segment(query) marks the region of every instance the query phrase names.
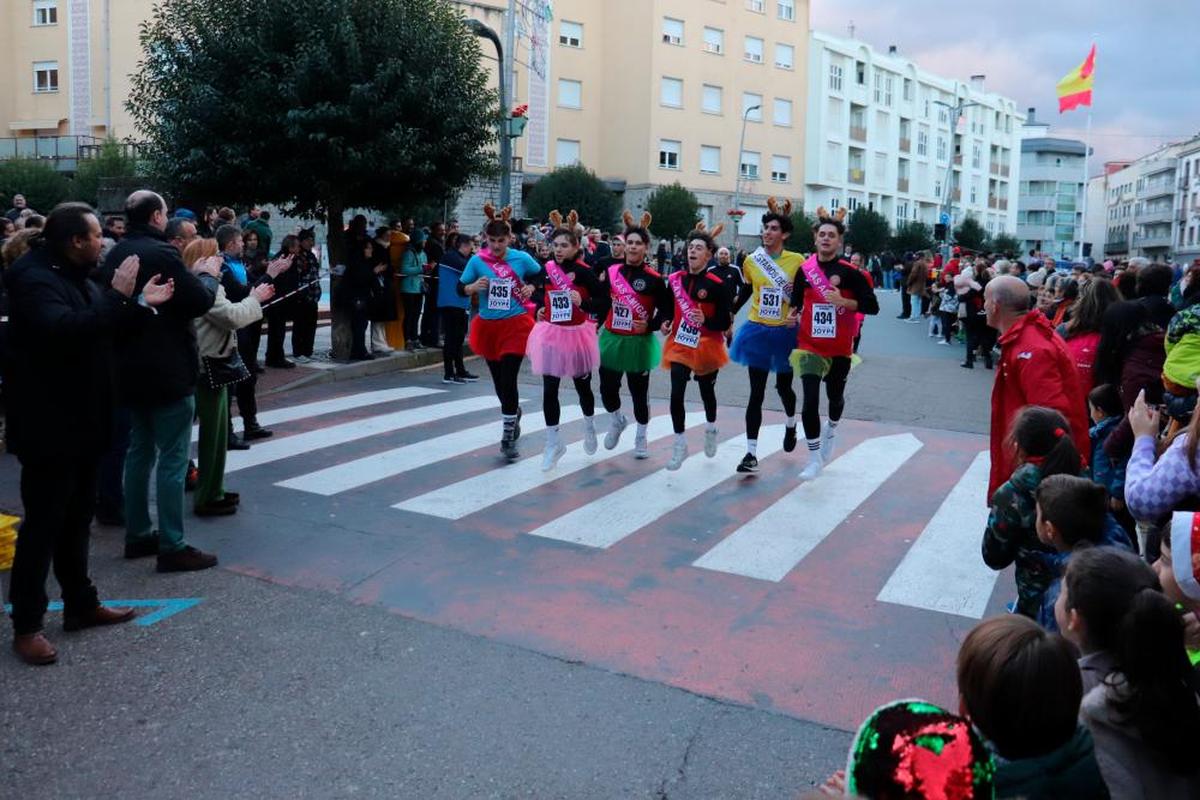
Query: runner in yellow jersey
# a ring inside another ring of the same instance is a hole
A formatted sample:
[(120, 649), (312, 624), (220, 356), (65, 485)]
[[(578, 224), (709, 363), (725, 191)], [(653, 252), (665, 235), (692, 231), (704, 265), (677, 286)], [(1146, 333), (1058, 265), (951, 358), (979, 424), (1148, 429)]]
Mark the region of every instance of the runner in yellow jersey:
[(744, 279), (751, 287), (749, 298), (751, 309), (748, 320), (737, 331), (730, 350), (731, 359), (748, 367), (751, 390), (746, 406), (747, 452), (736, 469), (740, 473), (753, 473), (758, 470), (757, 439), (762, 420), (762, 406), (769, 374), (776, 373), (776, 389), (782, 401), (787, 418), (783, 447), (786, 452), (794, 451), (797, 442), (796, 395), (792, 388), (793, 372), (789, 357), (796, 344), (796, 322), (790, 318), (790, 303), (795, 277), (803, 261), (803, 256), (783, 249), (793, 229), (790, 199), (780, 203), (773, 197), (768, 200), (768, 213), (762, 216), (762, 245), (745, 259), (742, 269)]

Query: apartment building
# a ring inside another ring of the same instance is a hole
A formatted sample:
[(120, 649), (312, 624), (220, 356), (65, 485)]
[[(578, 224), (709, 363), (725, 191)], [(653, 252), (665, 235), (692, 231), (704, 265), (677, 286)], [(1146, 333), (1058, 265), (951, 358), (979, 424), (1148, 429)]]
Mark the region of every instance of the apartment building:
[(1050, 137), (1050, 124), (1036, 119), (1035, 109), (1030, 108), (1022, 131), (1018, 209), (1016, 235), (1022, 242), (1022, 252), (1027, 253), (1031, 251), (1051, 255), (1060, 260), (1071, 260), (1079, 258), (1085, 238), (1084, 202), (1087, 185), (1087, 149), (1085, 143), (1079, 140)]
[(1164, 146), (1106, 175), (1107, 223), (1104, 252), (1108, 257), (1126, 257), (1141, 256), (1156, 260), (1168, 260), (1177, 242), (1176, 230), (1184, 226), (1177, 220), (1176, 203), (1181, 190), (1177, 174), (1180, 154), (1190, 143), (1172, 143)]
[[(529, 23), (523, 0), (516, 0), (518, 30), (535, 29), (517, 40), (513, 104), (529, 103), (530, 122), (523, 136), (514, 143), (514, 173), (525, 191), (556, 166), (580, 163), (598, 173), (632, 210), (640, 210), (654, 189), (678, 181), (699, 196), (703, 218), (712, 223), (726, 221), (736, 195), (747, 214), (741, 228), (748, 235), (758, 234), (758, 220), (771, 194), (800, 199), (804, 184), (804, 116), (807, 99), (808, 0), (560, 0), (554, 4), (554, 19), (541, 31)], [(465, 11), (500, 32), (505, 24), (506, 0), (459, 2)], [(468, 220), (478, 192), (472, 192), (460, 203), (460, 219)], [(549, 48), (535, 55), (532, 42), (548, 38)], [(738, 153), (745, 119), (745, 147)]]
[(1174, 255), (1178, 262), (1187, 263), (1200, 257), (1200, 135), (1181, 146), (1178, 156), (1177, 171), (1177, 194), (1175, 200), (1176, 233)]
[[(810, 209), (866, 206), (884, 214), (894, 226), (915, 220), (935, 224), (948, 201), (952, 225), (972, 215), (991, 233), (1015, 232), (1017, 222), (1020, 130), (1023, 120), (1013, 100), (985, 90), (985, 76), (975, 76), (967, 82), (930, 74), (892, 48), (883, 53), (860, 41), (813, 31), (808, 48), (809, 97), (806, 121), (805, 206)], [(951, 110), (961, 100), (971, 105), (955, 120)]]
[(6, 77), (0, 83), (0, 159), (18, 156), (51, 159), (63, 170), (73, 170), (80, 146), (95, 142), (110, 134), (120, 138), (136, 136), (135, 128), (123, 105), (130, 89), (129, 75), (135, 71), (139, 55), (138, 24), (149, 15), (154, 0), (4, 0), (0, 5), (0, 73)]

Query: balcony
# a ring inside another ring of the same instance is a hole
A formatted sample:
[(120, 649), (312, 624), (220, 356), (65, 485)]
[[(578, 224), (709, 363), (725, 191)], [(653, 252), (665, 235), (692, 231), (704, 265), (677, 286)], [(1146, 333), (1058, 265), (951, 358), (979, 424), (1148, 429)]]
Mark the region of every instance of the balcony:
[(1173, 216), (1173, 209), (1169, 206), (1156, 209), (1146, 210), (1135, 216), (1135, 223), (1140, 225), (1160, 223), (1168, 223), (1172, 222)]
[(1134, 245), (1143, 249), (1166, 248), (1172, 246), (1172, 237), (1169, 231), (1165, 233), (1139, 234), (1134, 234)]
[(865, 183), (865, 171), (860, 168), (852, 168), (854, 167), (848, 169), (848, 181), (853, 184), (862, 185)]
[(989, 174), (997, 176), (1000, 175), (1000, 171), (1001, 167), (999, 163), (995, 162), (989, 162)]
[(953, 157), (953, 165), (959, 167), (963, 166), (963, 157), (961, 153), (957, 154)]
[(1003, 197), (999, 199), (999, 210), (1004, 211), (1008, 211), (1008, 199)]
[(103, 141), (97, 138), (86, 136), (40, 136), (32, 137), (0, 138), (0, 161), (24, 158), (49, 162), (58, 171), (73, 172), (77, 169), (79, 159), (93, 157), (98, 153)]
[(962, 198), (962, 193), (961, 189), (954, 189), (951, 194), (951, 197), (954, 202), (961, 202)]
[(899, 138), (899, 148), (901, 152), (907, 153), (911, 153), (911, 139), (907, 138)]
[(910, 183), (908, 178), (902, 177), (897, 179), (897, 191), (902, 193), (906, 193), (909, 191), (909, 187)]
[(1138, 192), (1138, 196), (1145, 199), (1173, 195), (1175, 191), (1174, 180), (1167, 180), (1158, 180), (1144, 184), (1143, 188)]
[(1011, 169), (1009, 164), (1002, 164), (1000, 168), (1000, 175), (1005, 178), (1010, 177)]
[(1106, 242), (1104, 246), (1104, 251), (1106, 255), (1115, 255), (1127, 253), (1129, 250), (1128, 240), (1122, 239), (1117, 240)]
[(993, 196), (989, 196), (987, 203), (989, 209), (999, 209), (999, 199)]
[(851, 125), (849, 129), (849, 135), (850, 139), (862, 142), (867, 142), (867, 128), (860, 126)]

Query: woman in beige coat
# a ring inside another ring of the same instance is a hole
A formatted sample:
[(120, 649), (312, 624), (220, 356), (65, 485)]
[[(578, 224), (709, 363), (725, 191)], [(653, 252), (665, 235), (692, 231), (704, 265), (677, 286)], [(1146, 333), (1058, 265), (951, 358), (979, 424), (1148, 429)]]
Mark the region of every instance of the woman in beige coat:
[[(235, 514), (240, 497), (224, 490), (223, 480), (228, 438), (228, 400), (227, 385), (214, 386), (214, 380), (208, 373), (207, 359), (227, 359), (238, 354), (235, 331), (263, 319), (262, 305), (274, 295), (274, 287), (268, 284), (257, 284), (243, 301), (235, 303), (229, 301), (219, 279), (221, 262), (215, 239), (196, 239), (185, 248), (182, 258), (185, 264), (215, 296), (215, 302), (209, 311), (194, 321), (201, 364), (196, 394), (196, 407), (199, 420), (199, 478), (194, 498), (196, 516), (217, 516)], [(243, 365), (242, 372), (248, 376)]]

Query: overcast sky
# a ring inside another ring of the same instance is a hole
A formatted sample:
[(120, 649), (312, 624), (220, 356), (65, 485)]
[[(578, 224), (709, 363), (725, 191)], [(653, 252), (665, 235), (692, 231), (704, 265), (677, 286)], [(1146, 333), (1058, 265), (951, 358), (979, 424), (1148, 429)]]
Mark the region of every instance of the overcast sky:
[(1137, 3), (1108, 0), (861, 0), (811, 0), (811, 28), (845, 37), (853, 20), (855, 37), (882, 51), (893, 44), (925, 70), (964, 80), (977, 73), (987, 74), (987, 89), (1014, 99), (1021, 110), (1036, 106), (1038, 118), (1052, 123), (1051, 135), (1084, 138), (1087, 108), (1058, 114), (1055, 85), (1084, 59), (1094, 36), (1097, 48), (1092, 131), (1093, 175), (1099, 171), (1103, 161), (1137, 158), (1165, 142), (1182, 140), (1200, 131), (1200, 0), (1141, 0)]

